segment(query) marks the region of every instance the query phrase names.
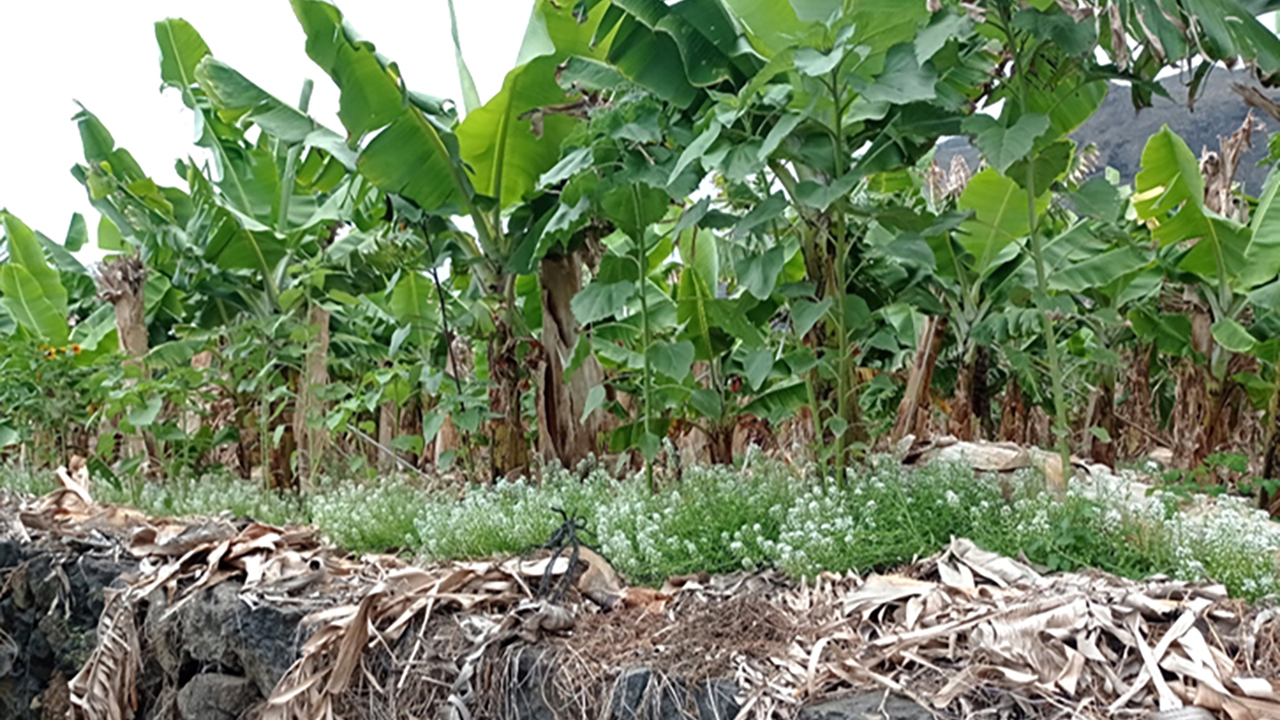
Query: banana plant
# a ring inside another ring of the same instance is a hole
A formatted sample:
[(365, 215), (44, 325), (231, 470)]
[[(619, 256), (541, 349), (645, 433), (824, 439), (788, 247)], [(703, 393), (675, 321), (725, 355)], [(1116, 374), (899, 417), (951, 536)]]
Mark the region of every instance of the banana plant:
[(58, 244), (6, 211), (0, 211), (0, 223), (4, 231), (0, 244), (0, 352), (0, 373), (7, 377), (0, 417), (0, 448), (28, 442), (35, 456), (65, 462), (72, 451), (84, 452), (75, 438), (83, 438), (92, 418), (94, 405), (103, 393), (86, 380), (99, 360), (109, 361), (118, 344), (109, 308), (94, 308), (95, 287), (85, 268), (69, 252), (83, 242), (83, 217), (74, 218), (65, 243)]
[[(1076, 330), (1065, 338), (1066, 358), (1075, 364), (1064, 375), (1078, 374), (1080, 381), (1070, 384), (1084, 389), (1086, 402), (1081, 439), (1077, 443), (1095, 461), (1115, 467), (1121, 430), (1117, 422), (1116, 405), (1119, 375), (1124, 363), (1123, 348), (1143, 343), (1129, 318), (1156, 306), (1163, 287), (1164, 275), (1158, 264), (1156, 255), (1140, 225), (1127, 213), (1132, 189), (1120, 185), (1118, 174), (1112, 171), (1081, 184), (1072, 183), (1066, 195), (1074, 208), (1067, 231), (1045, 245), (1050, 290), (1074, 301), (1060, 305)], [(1030, 277), (1022, 285), (1031, 286)]]
[[(304, 89), (301, 111), (269, 95), (233, 69), (216, 60), (197, 30), (181, 19), (167, 19), (155, 25), (163, 85), (177, 89), (195, 117), (197, 144), (209, 151), (210, 166), (189, 160), (177, 163), (188, 190), (158, 187), (114, 140), (99, 119), (86, 109), (77, 117), (87, 162), (73, 170), (104, 217), (99, 229), (99, 246), (122, 256), (108, 259), (107, 268), (135, 268), (103, 276), (126, 279), (114, 293), (122, 338), (139, 338), (125, 349), (131, 357), (182, 350), (187, 359), (239, 318), (301, 315), (302, 345), (324, 347), (315, 337), (327, 337), (330, 312), (340, 308), (326, 285), (322, 258), (337, 226), (348, 222), (365, 227), (380, 221), (382, 212), (376, 190), (352, 173), (356, 159), (338, 134), (319, 125), (305, 113), (309, 84)], [(325, 360), (308, 352), (308, 376), (300, 377), (295, 429), (309, 452), (316, 421), (312, 387), (323, 384)], [(147, 335), (166, 340), (172, 330), (188, 335), (166, 346), (148, 347)], [(260, 417), (264, 440), (272, 423)], [(300, 458), (309, 471), (311, 451)], [(125, 308), (144, 307), (146, 312), (121, 312)], [(261, 132), (252, 142), (249, 133), (254, 127)]]
[(472, 277), (493, 319), (487, 350), (494, 420), (489, 426), (493, 474), (502, 476), (526, 467), (529, 457), (520, 391), (521, 315), (516, 291), (518, 235), (505, 221), (505, 214), (535, 196), (538, 178), (560, 160), (560, 145), (579, 121), (570, 96), (555, 81), (557, 67), (570, 56), (592, 57), (600, 52), (589, 44), (603, 10), (582, 16), (549, 0), (536, 1), (516, 68), (508, 74), (500, 93), (459, 122), (450, 104), (408, 90), (395, 63), (377, 53), (375, 45), (357, 38), (336, 6), (317, 0), (292, 0), (295, 13), (307, 36), (307, 54), (335, 81), (341, 93), (339, 114), (357, 157), (357, 170), (379, 189), (401, 197), (430, 215), (469, 217), (475, 233), (467, 263), (456, 270)]
[(82, 367), (118, 350), (118, 337), (113, 324), (110, 309), (97, 303), (97, 290), (89, 270), (71, 254), (87, 241), (83, 216), (74, 216), (65, 240), (59, 243), (25, 225), (19, 218), (0, 210), (0, 219), (6, 234), (0, 240), (4, 261), (0, 268), (0, 310), (10, 327), (7, 335), (20, 329), (24, 334), (62, 353), (70, 346), (76, 347), (74, 362)]
[[(1044, 192), (1064, 173), (1074, 150), (1066, 136), (1094, 112), (1106, 91), (1105, 78), (1112, 75), (1130, 81), (1136, 106), (1150, 104), (1155, 75), (1165, 64), (1203, 54), (1209, 62), (1239, 58), (1254, 63), (1269, 73), (1280, 68), (1280, 41), (1231, 0), (1197, 3), (1197, 8), (1132, 5), (1109, 10), (1088, 3), (1071, 8), (1047, 3), (1023, 7), (1009, 0), (979, 2), (986, 30), (1011, 60), (1011, 73), (991, 78), (984, 93), (986, 102), (1004, 101), (998, 117), (974, 114), (963, 126), (993, 169), (1020, 185), (1030, 227), (1018, 241), (1030, 255), (1035, 272), (1035, 302), (1039, 308), (1054, 402), (1058, 442), (1065, 468), (1069, 449), (1067, 402), (1052, 315), (1051, 287), (1045, 261), (1043, 211), (1036, 206)], [(1097, 51), (1109, 56), (1110, 64), (1101, 65)], [(1137, 45), (1138, 58), (1131, 57), (1130, 41)], [(1226, 31), (1232, 23), (1240, 32)], [(1099, 41), (1109, 35), (1111, 43)]]
[(8, 258), (0, 267), (0, 293), (8, 314), (26, 332), (52, 346), (66, 347), (70, 336), (68, 321), (68, 296), (58, 271), (50, 265), (34, 231), (9, 212), (0, 212), (0, 217), (5, 233)]
[[(810, 375), (816, 421), (831, 443), (835, 468), (845, 466), (850, 449), (864, 432), (860, 419), (855, 361), (858, 338), (869, 333), (876, 291), (867, 270), (867, 206), (859, 201), (889, 173), (914, 164), (939, 136), (959, 133), (959, 121), (991, 63), (980, 43), (968, 42), (959, 30), (963, 15), (933, 24), (927, 8), (876, 1), (842, 6), (837, 3), (700, 3), (687, 0), (660, 10), (641, 3), (614, 4), (625, 17), (619, 31), (675, 45), (686, 81), (712, 108), (701, 115), (696, 138), (687, 147), (671, 183), (689, 168), (716, 174), (745, 213), (737, 219), (732, 236), (745, 239), (753, 234), (782, 239), (776, 248), (761, 243), (734, 264), (756, 297), (770, 294), (783, 266), (795, 260), (805, 266), (804, 286), (790, 288), (791, 315), (805, 319), (819, 360)], [(624, 75), (680, 103), (675, 87), (660, 89), (626, 57), (614, 52), (609, 58)], [(680, 37), (700, 40), (682, 47)], [(702, 73), (703, 60), (715, 73)]]
[(1276, 310), (1275, 278), (1280, 272), (1280, 233), (1275, 202), (1280, 180), (1273, 169), (1247, 225), (1212, 210), (1205, 200), (1205, 180), (1195, 157), (1182, 139), (1165, 127), (1149, 140), (1143, 154), (1143, 168), (1136, 180), (1134, 207), (1138, 217), (1149, 224), (1152, 236), (1162, 249), (1162, 257), (1176, 277), (1192, 280), (1191, 286), (1208, 308), (1211, 340), (1196, 344), (1189, 329), (1184, 338), (1190, 354), (1202, 354), (1208, 370), (1207, 393), (1210, 401), (1199, 443), (1191, 458), (1202, 458), (1214, 451), (1222, 436), (1214, 416), (1222, 414), (1239, 379), (1233, 378), (1231, 359), (1238, 355), (1275, 355), (1245, 324), (1254, 307), (1264, 314)]

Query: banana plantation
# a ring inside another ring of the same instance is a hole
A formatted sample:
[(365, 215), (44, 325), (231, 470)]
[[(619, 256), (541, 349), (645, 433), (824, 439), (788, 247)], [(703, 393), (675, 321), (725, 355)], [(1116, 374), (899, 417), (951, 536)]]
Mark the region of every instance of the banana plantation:
[[(218, 58), (217, 43), (180, 18), (155, 23), (161, 83), (195, 120), (196, 145), (172, 167), (142, 168), (107, 128), (136, 119), (75, 115), (84, 160), (70, 170), (101, 217), (73, 217), (64, 238), (44, 234), (6, 211), (0, 254), (0, 442), (7, 462), (47, 468), (85, 457), (94, 475), (190, 476), (217, 465), (271, 487), (305, 491), (321, 476), (456, 472), (480, 483), (597, 458), (627, 472), (693, 463), (732, 464), (750, 449), (836, 478), (868, 455), (929, 437), (1016, 442), (1115, 467), (1166, 448), (1179, 469), (1243, 455), (1239, 476), (1280, 479), (1280, 175), (1253, 189), (1235, 180), (1245, 148), (1269, 145), (1265, 126), (1279, 124), (1280, 38), (1256, 17), (1273, 9), (1269, 0), (680, 0), (536, 0), (517, 62), (494, 97), (481, 99), (465, 65), (468, 38), (454, 31), (462, 99), (431, 98), (324, 0), (290, 0), (320, 81), (337, 85), (341, 127), (327, 127), (309, 115), (310, 80), (296, 98), (276, 98)], [(1157, 79), (1177, 74), (1193, 102), (1202, 83), (1225, 68), (1249, 71), (1238, 101), (1255, 109), (1242, 126), (1221, 128), (1219, 147), (1193, 148), (1168, 128), (1148, 138), (1136, 178), (1122, 178), (1071, 138), (1110, 93), (1127, 93), (1136, 112), (1167, 93)], [(935, 162), (938, 141), (966, 136), (982, 159)], [(88, 266), (77, 257), (93, 243), (106, 258)]]
[[(161, 90), (194, 131), (194, 144), (168, 167), (142, 167), (122, 130), (158, 122), (81, 105), (64, 132), (83, 157), (69, 171), (95, 212), (72, 215), (66, 233), (24, 224), (20, 206), (0, 214), (0, 718), (85, 720), (567, 719), (1176, 718), (1280, 718), (1280, 155), (1280, 0), (534, 0), (516, 60), (495, 95), (482, 98), (465, 59), (495, 50), (454, 22), (421, 35), (454, 51), (461, 98), (438, 98), (347, 21), (337, 0), (291, 0), (298, 46), (317, 70), (280, 98), (217, 53), (235, 42), (173, 17), (154, 23)], [(1140, 130), (1124, 170), (1084, 130), (1173, 105), (1230, 105), (1240, 111), (1206, 138), (1156, 125)], [(334, 90), (337, 116), (315, 110)]]

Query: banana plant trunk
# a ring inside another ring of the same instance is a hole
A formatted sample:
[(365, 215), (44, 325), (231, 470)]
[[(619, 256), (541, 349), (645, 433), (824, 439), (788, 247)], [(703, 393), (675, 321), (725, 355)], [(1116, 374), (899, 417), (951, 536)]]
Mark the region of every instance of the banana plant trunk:
[[(1206, 434), (1210, 429), (1206, 423), (1212, 413), (1214, 389), (1209, 370), (1204, 363), (1184, 358), (1175, 370), (1176, 386), (1174, 409), (1171, 421), (1175, 465), (1186, 468), (1194, 467), (1203, 462), (1208, 453), (1206, 448), (1209, 444)], [(1192, 306), (1191, 315), (1192, 332), (1191, 341), (1193, 349), (1203, 357), (1211, 357), (1214, 342), (1211, 335), (1211, 317), (1206, 310)]]
[(378, 467), (384, 472), (389, 472), (395, 470), (396, 456), (391, 446), (394, 440), (398, 422), (397, 406), (393, 400), (387, 400), (380, 404), (377, 441), (378, 445)]
[(588, 395), (592, 388), (600, 386), (604, 380), (603, 369), (593, 354), (566, 380), (565, 369), (572, 360), (579, 337), (579, 329), (570, 305), (573, 298), (580, 290), (584, 267), (580, 252), (575, 251), (564, 255), (548, 256), (539, 264), (543, 319), (541, 337), (545, 359), (536, 374), (536, 399), (538, 430), (538, 451), (544, 459), (557, 458), (563, 467), (573, 467), (591, 455), (599, 452), (598, 438), (604, 430), (605, 413), (598, 409), (584, 418)]
[(308, 318), (310, 342), (305, 353), (303, 370), (300, 376), (294, 418), (294, 433), (298, 448), (298, 476), (305, 491), (320, 468), (329, 440), (327, 429), (323, 421), (324, 406), (317, 390), (329, 384), (327, 370), (330, 342), (330, 311), (318, 306), (312, 306)]
[(971, 402), (973, 414), (977, 424), (977, 431), (980, 435), (980, 439), (985, 440), (991, 438), (996, 429), (992, 419), (991, 391), (989, 381), (989, 375), (991, 356), (990, 351), (986, 346), (978, 345), (975, 356)]
[(958, 374), (951, 406), (951, 416), (949, 424), (949, 432), (961, 440), (968, 441), (988, 438), (996, 431), (992, 419), (990, 389), (988, 379), (990, 356), (988, 348), (976, 344), (966, 355)]
[[(447, 459), (451, 461), (463, 447), (462, 434), (451, 415), (446, 415), (433, 443), (430, 454), (432, 462), (439, 466)], [(454, 337), (451, 342), (446, 364), (446, 375), (450, 378), (449, 382), (459, 384), (459, 378), (474, 376), (475, 361), (470, 341), (463, 337)], [(429, 407), (428, 403), (424, 401), (423, 407)]]
[(963, 441), (971, 441), (975, 439), (974, 426), (974, 395), (976, 380), (976, 353), (972, 350), (965, 355), (958, 373), (951, 403), (951, 412), (948, 425), (948, 430), (950, 434)]
[(1125, 351), (1125, 375), (1123, 381), (1122, 399), (1117, 409), (1117, 416), (1123, 424), (1119, 437), (1118, 455), (1126, 459), (1146, 454), (1156, 444), (1160, 444), (1159, 426), (1152, 394), (1150, 369), (1155, 350), (1154, 343)]
[[(517, 352), (518, 344), (511, 318), (505, 313), (497, 313), (494, 335), (489, 344), (490, 387), (489, 392), (490, 410), (494, 417), (488, 425), (490, 443), (490, 465), (492, 478), (512, 477), (524, 472), (529, 466), (530, 450), (525, 437), (525, 427), (521, 407), (520, 364)], [(515, 302), (509, 296), (508, 302)]]
[(727, 426), (718, 425), (711, 427), (708, 443), (711, 464), (716, 465), (731, 466), (733, 462), (734, 438), (735, 428), (732, 424)]
[[(103, 264), (98, 277), (100, 297), (113, 305), (120, 347), (125, 357), (124, 366), (139, 368), (143, 377), (148, 377), (144, 358), (149, 350), (145, 311), (146, 266), (140, 258), (131, 255), (118, 257)], [(125, 438), (125, 457), (137, 457), (145, 455), (147, 451), (146, 437), (139, 431)], [(137, 380), (127, 379), (125, 385), (133, 385)]]
[(1017, 377), (1009, 377), (1003, 397), (1000, 402), (1001, 418), (997, 437), (999, 441), (1025, 445), (1027, 440), (1028, 410), (1019, 381)]
[[(1090, 396), (1085, 441), (1087, 455), (1095, 462), (1114, 468), (1117, 460), (1117, 446), (1118, 428), (1115, 407), (1115, 378), (1112, 370), (1108, 369), (1103, 372)], [(1102, 432), (1095, 435), (1095, 428)]]
[[(1271, 480), (1280, 479), (1280, 368), (1275, 368), (1274, 388), (1266, 417), (1266, 441), (1262, 477)], [(1266, 510), (1275, 518), (1280, 512), (1280, 495), (1268, 488), (1260, 490), (1259, 507)]]
[(910, 434), (920, 440), (927, 439), (928, 425), (929, 394), (935, 369), (948, 322), (946, 317), (932, 316), (927, 318), (919, 340), (904, 396), (899, 406), (891, 441), (895, 444)]

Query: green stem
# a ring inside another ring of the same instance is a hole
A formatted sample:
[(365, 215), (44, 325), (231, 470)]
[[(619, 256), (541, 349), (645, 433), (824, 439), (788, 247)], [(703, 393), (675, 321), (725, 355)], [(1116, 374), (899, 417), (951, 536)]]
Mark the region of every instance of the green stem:
[[(637, 253), (636, 260), (638, 272), (642, 321), (643, 391), (643, 404), (641, 419), (646, 437), (650, 432), (650, 414), (652, 406), (652, 372), (649, 351), (651, 339), (651, 332), (647, 301), (647, 255), (644, 244), (644, 231), (642, 230), (639, 238), (634, 238)], [(657, 494), (658, 490), (654, 476), (652, 458), (644, 452), (646, 480), (653, 494)], [(633, 199), (638, 214), (640, 206), (639, 187), (633, 185)]]
[[(1035, 183), (1034, 163), (1027, 161), (1026, 165), (1025, 180), (1029, 225), (1029, 244), (1035, 269), (1038, 294), (1037, 303), (1043, 337), (1046, 343), (1046, 350), (1055, 409), (1055, 433), (1064, 479), (1070, 476), (1070, 457), (1069, 422), (1060, 359), (1053, 322), (1045, 305), (1049, 296), (1049, 289), (1042, 242), (1039, 236), (1039, 219), (1036, 201), (1037, 195)], [(1011, 18), (1004, 17), (1005, 29), (1013, 49), (1015, 69), (1020, 81), (1019, 102), (1023, 115), (1027, 115), (1030, 77), (1030, 69), (1023, 65), (1024, 58), (1011, 32), (1012, 25)], [(1003, 7), (1001, 15), (1007, 15), (1008, 9)]]
[[(836, 247), (836, 274), (838, 293), (834, 301), (840, 305), (836, 313), (838, 332), (836, 346), (840, 356), (837, 383), (837, 416), (846, 424), (837, 435), (836, 478), (842, 486), (846, 483), (847, 469), (848, 435), (851, 423), (850, 417), (849, 398), (851, 390), (852, 358), (849, 343), (849, 326), (845, 296), (848, 292), (848, 263), (849, 241), (847, 228), (842, 218), (832, 218), (833, 236)], [(829, 86), (832, 94), (835, 108), (833, 122), (838, 177), (845, 173), (847, 159), (844, 134), (842, 103), (839, 78), (839, 66), (832, 73)]]

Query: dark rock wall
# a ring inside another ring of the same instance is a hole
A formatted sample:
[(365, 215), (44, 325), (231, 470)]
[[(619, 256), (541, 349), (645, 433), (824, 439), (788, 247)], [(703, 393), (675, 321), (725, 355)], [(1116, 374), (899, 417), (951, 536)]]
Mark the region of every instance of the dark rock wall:
[[(108, 554), (40, 552), (30, 545), (12, 541), (0, 541), (0, 719), (33, 720), (50, 717), (65, 704), (65, 681), (76, 674), (96, 644), (96, 629), (104, 602), (103, 590), (115, 583), (121, 574), (137, 569), (131, 558), (118, 558)], [(48, 698), (41, 697), (52, 687)]]
[[(179, 718), (183, 720), (233, 720), (266, 697), (294, 660), (304, 639), (298, 632), (305, 611), (299, 607), (251, 606), (239, 597), (240, 585), (229, 581), (199, 595), (172, 612), (163, 590), (155, 591), (139, 612), (145, 662), (140, 678), (139, 718)], [(120, 576), (138, 569), (130, 557), (42, 550), (17, 542), (0, 542), (0, 697), (0, 718), (7, 720), (44, 720), (64, 717), (67, 704), (66, 681), (75, 676), (96, 645), (96, 629), (104, 604), (104, 589), (120, 583)]]

